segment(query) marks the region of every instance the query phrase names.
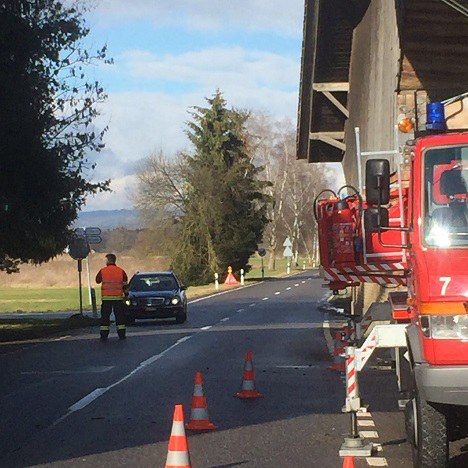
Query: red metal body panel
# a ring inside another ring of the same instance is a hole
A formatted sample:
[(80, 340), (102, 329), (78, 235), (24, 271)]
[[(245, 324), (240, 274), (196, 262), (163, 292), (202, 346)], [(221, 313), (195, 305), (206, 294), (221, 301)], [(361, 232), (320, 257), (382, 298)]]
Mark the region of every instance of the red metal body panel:
[[(423, 154), (429, 148), (468, 144), (468, 133), (459, 133), (455, 134), (445, 134), (419, 138), (414, 149), (411, 174), (411, 189), (409, 193), (408, 210), (411, 230), (410, 235), (411, 248), (408, 252), (408, 283), (409, 295), (413, 298), (414, 310), (417, 315), (421, 302), (464, 302), (468, 300), (468, 248), (464, 247), (440, 248), (430, 248), (425, 245), (423, 233), (424, 226), (423, 211)], [(468, 343), (458, 340), (429, 339), (421, 335), (424, 357), (432, 364), (439, 365), (468, 364)]]

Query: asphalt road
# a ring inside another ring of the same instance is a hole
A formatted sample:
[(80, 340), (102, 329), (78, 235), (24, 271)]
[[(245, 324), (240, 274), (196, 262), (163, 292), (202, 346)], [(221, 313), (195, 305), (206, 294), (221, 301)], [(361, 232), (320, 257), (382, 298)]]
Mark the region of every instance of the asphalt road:
[[(195, 371), (202, 371), (210, 418), (220, 429), (210, 433), (188, 434), (193, 467), (338, 467), (342, 465), (338, 450), (348, 429), (348, 416), (341, 413), (344, 397), (344, 386), (339, 373), (326, 370), (331, 361), (323, 322), (329, 318), (317, 308), (325, 293), (315, 272), (306, 272), (298, 276), (275, 280), (190, 303), (188, 323), (181, 325), (157, 322), (140, 324), (130, 328), (126, 342), (118, 342), (114, 334), (107, 343), (98, 342), (96, 330), (86, 330), (40, 343), (0, 345), (0, 406), (0, 467), (41, 466), (137, 467), (164, 466), (174, 404), (182, 403), (188, 416)], [(356, 466), (411, 466), (409, 447), (405, 440), (403, 416), (396, 408), (396, 386), (393, 373), (369, 369), (362, 377), (362, 390), (372, 415), (359, 423), (362, 430), (374, 432), (372, 441), (382, 449), (373, 460), (357, 462)], [(265, 396), (262, 400), (247, 401), (233, 398), (240, 385), (245, 353), (252, 350), (257, 377), (257, 387)]]

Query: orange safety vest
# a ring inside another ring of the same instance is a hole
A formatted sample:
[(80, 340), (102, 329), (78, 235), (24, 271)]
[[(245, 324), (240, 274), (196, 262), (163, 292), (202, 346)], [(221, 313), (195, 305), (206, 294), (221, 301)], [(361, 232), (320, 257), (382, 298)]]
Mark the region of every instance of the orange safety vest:
[(101, 269), (100, 271), (102, 279), (102, 283), (101, 290), (102, 300), (116, 300), (124, 298), (124, 286), (127, 281), (127, 276), (124, 270), (119, 267), (115, 265), (110, 265)]

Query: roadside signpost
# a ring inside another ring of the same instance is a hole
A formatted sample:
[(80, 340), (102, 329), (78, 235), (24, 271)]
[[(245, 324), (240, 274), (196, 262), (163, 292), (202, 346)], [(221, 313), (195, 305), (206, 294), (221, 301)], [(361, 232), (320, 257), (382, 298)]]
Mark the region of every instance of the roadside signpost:
[(101, 229), (97, 227), (91, 227), (87, 228), (75, 228), (69, 247), (69, 254), (73, 259), (77, 260), (77, 264), (79, 285), (79, 293), (80, 315), (83, 316), (82, 280), (82, 263), (83, 259), (86, 259), (87, 271), (87, 278), (90, 304), (93, 306), (93, 316), (97, 316), (96, 308), (94, 303), (91, 285), (89, 256), (90, 252), (90, 244), (98, 244), (102, 242)]
[(292, 243), (288, 236), (284, 241), (283, 246), (285, 248), (283, 252), (283, 256), (287, 259), (287, 273), (289, 276), (290, 272), (291, 258), (293, 257), (292, 244)]
[(264, 256), (265, 256), (267, 252), (265, 248), (259, 248), (258, 251), (258, 253), (261, 258), (261, 263), (262, 279), (264, 279)]

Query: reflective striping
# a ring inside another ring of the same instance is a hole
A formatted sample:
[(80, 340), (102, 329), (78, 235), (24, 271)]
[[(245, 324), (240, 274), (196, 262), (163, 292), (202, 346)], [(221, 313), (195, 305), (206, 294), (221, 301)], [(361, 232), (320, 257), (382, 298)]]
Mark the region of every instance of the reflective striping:
[(357, 424), (358, 422), (358, 426), (365, 427), (375, 427), (375, 424), (373, 420), (369, 419), (358, 419)]
[(184, 436), (185, 434), (185, 430), (183, 421), (173, 421), (171, 436)]
[(205, 403), (205, 407), (202, 407), (196, 408), (192, 406), (190, 419), (198, 420), (209, 420), (208, 412)]
[(368, 457), (367, 456), (366, 461), (369, 466), (389, 466), (385, 457)]
[(359, 435), (364, 438), (379, 438), (378, 432), (376, 431), (359, 431)]
[(126, 330), (126, 325), (117, 325), (117, 330)]
[(110, 326), (100, 326), (100, 330), (105, 331), (110, 331)]
[(188, 452), (184, 451), (168, 451), (166, 462), (166, 467), (190, 467), (190, 461)]

